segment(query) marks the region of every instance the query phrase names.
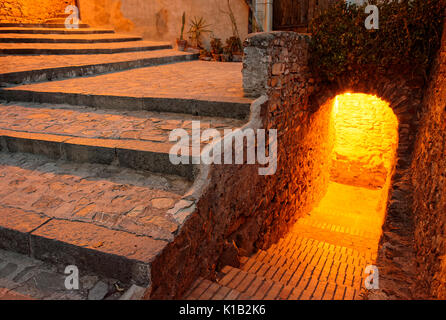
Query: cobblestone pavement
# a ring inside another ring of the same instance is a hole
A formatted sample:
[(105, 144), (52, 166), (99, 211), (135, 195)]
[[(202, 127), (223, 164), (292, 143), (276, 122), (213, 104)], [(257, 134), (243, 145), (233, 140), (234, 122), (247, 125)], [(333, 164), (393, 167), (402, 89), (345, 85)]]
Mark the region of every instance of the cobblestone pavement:
[(34, 300), (38, 299), (47, 300), (116, 300), (121, 298), (129, 286), (125, 285), (114, 279), (110, 279), (99, 277), (93, 274), (85, 274), (79, 273), (79, 290), (68, 290), (65, 286), (65, 280), (67, 276), (64, 274), (65, 266), (57, 266), (19, 254), (12, 252), (5, 251), (0, 249), (0, 300)]
[(157, 57), (164, 57), (182, 55), (188, 55), (188, 53), (170, 49), (161, 50), (140, 52), (119, 53), (111, 54), (69, 55), (28, 55), (0, 56), (0, 74), (44, 69), (88, 65), (102, 64), (147, 59)]
[(109, 166), (90, 164), (79, 164), (60, 161), (52, 162), (46, 158), (33, 155), (0, 153), (0, 209), (3, 215), (10, 211), (12, 216), (16, 210), (29, 213), (35, 213), (45, 217), (76, 221), (88, 222), (114, 230), (120, 230), (139, 235), (144, 235), (157, 239), (172, 240), (173, 234), (178, 229), (178, 223), (165, 212), (173, 206), (190, 187), (190, 182), (176, 176), (162, 175)]
[(224, 118), (190, 116), (181, 114), (146, 112), (148, 111), (130, 111), (124, 112), (109, 110), (96, 110), (92, 108), (61, 105), (22, 103), (10, 103), (8, 104), (0, 104), (0, 129), (32, 133), (44, 133), (70, 137), (131, 140), (150, 141), (157, 143), (170, 144), (175, 142), (169, 142), (169, 136), (173, 129), (185, 129), (191, 137), (192, 127), (192, 121), (199, 121), (202, 130), (210, 128), (217, 129), (222, 135), (224, 130), (243, 126), (243, 121), (239, 120)]
[(24, 85), (12, 88), (13, 89), (47, 92), (55, 92), (74, 93), (90, 95), (105, 95), (139, 97), (150, 97), (171, 98), (242, 102), (251, 103), (252, 99), (243, 98), (242, 77), (241, 70), (243, 66), (239, 63), (223, 63), (199, 61), (192, 61), (137, 69), (103, 75)]
[(261, 250), (252, 256), (242, 258), (241, 268), (224, 267), (217, 282), (201, 279), (196, 282), (184, 297), (188, 299), (245, 299), (334, 300), (365, 299), (364, 282), (366, 275), (364, 271), (367, 266), (375, 264), (385, 211), (383, 207), (383, 194), (381, 190), (373, 190), (331, 182), (327, 193), (319, 205), (308, 215), (298, 220), (287, 236), (265, 251)]

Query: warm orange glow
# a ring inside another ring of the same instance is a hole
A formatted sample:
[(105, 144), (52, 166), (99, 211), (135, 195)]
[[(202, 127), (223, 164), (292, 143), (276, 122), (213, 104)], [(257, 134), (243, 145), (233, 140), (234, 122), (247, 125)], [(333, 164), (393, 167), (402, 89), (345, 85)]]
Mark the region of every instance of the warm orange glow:
[(382, 188), (393, 170), (398, 142), (398, 120), (388, 103), (375, 96), (355, 93), (346, 93), (335, 98), (332, 112), (335, 132), (335, 139), (331, 169), (332, 180), (336, 182), (371, 188)]

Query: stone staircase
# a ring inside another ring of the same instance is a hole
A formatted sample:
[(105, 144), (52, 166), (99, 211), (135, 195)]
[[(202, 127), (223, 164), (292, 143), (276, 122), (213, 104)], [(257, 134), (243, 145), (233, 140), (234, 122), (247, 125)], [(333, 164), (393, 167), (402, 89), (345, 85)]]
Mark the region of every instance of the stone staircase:
[(260, 250), (251, 257), (242, 257), (240, 267), (224, 266), (215, 282), (200, 277), (185, 295), (184, 299), (215, 300), (324, 300), (354, 300), (363, 298), (366, 266), (375, 264), (384, 214), (381, 204), (381, 190), (371, 190), (358, 187), (343, 185), (331, 182), (327, 194), (319, 205), (308, 215), (298, 220), (287, 235), (267, 250)]
[[(140, 36), (117, 34), (112, 30), (91, 28), (87, 27), (76, 29), (68, 29), (48, 26), (40, 27), (26, 27), (14, 26), (4, 27), (0, 27), (0, 64), (2, 68), (0, 72), (0, 86), (30, 82), (59, 79), (97, 74), (183, 61), (197, 60), (197, 55), (172, 50), (171, 43), (144, 41)], [(14, 60), (10, 56), (14, 54)]]
[[(170, 44), (146, 41), (105, 30), (86, 28), (68, 30), (51, 26), (7, 26), (0, 29), (0, 122), (0, 248), (54, 264), (61, 270), (68, 265), (76, 265), (82, 272), (146, 288), (150, 286), (151, 265), (178, 233), (182, 220), (171, 212), (189, 190), (198, 171), (194, 165), (173, 165), (168, 158), (173, 143), (168, 140), (171, 130), (182, 128), (191, 133), (191, 121), (200, 121), (202, 128), (213, 128), (221, 132), (244, 125), (249, 114), (251, 100), (242, 97), (241, 64), (222, 64), (196, 61), (197, 55), (172, 50)], [(8, 276), (0, 260), (0, 286), (4, 286), (1, 275)], [(12, 283), (10, 287), (19, 287), (21, 283)]]

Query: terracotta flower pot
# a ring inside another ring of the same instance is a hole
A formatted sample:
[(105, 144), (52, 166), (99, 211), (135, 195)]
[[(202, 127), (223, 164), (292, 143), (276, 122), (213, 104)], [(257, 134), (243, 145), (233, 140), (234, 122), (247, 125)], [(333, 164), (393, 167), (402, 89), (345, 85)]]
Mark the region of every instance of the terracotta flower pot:
[(187, 45), (187, 40), (182, 40), (178, 39), (176, 40), (177, 48), (180, 51), (185, 51), (185, 49)]
[(235, 62), (242, 62), (243, 60), (243, 54), (241, 53), (233, 53), (232, 57), (232, 61)]

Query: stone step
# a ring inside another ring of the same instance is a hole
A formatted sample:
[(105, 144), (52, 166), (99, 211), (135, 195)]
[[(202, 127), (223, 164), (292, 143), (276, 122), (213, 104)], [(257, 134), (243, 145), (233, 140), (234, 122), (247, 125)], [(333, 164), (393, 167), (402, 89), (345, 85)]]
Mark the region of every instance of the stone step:
[[(36, 24), (24, 23), (0, 23), (0, 28), (47, 28), (45, 29), (52, 28), (56, 28), (65, 29), (65, 23), (40, 23)], [(90, 28), (89, 24), (79, 23), (78, 26), (80, 28)]]
[(134, 36), (115, 34), (92, 34), (78, 35), (72, 34), (50, 35), (46, 35), (36, 34), (31, 36), (28, 34), (15, 33), (3, 34), (0, 33), (0, 43), (101, 43), (124, 42), (139, 41), (144, 40), (138, 36)]
[(20, 152), (44, 155), (52, 159), (63, 159), (76, 162), (96, 163), (108, 165), (116, 164), (122, 167), (177, 175), (193, 180), (195, 172), (195, 166), (191, 164), (173, 164), (170, 160), (169, 156), (172, 146), (177, 142), (169, 142), (169, 136), (173, 129), (185, 129), (191, 136), (192, 126), (192, 121), (200, 121), (201, 129), (210, 128), (217, 129), (223, 135), (225, 129), (231, 129), (242, 126), (243, 122), (239, 120), (220, 118), (197, 117), (180, 114), (172, 114), (148, 112), (107, 112), (81, 107), (71, 107), (60, 105), (51, 105), (21, 104), (13, 103), (9, 104), (0, 104), (0, 140), (4, 150), (14, 153)]
[(39, 28), (35, 28), (13, 27), (0, 27), (0, 34), (50, 34), (54, 35), (59, 34), (78, 35), (83, 34), (81, 35), (96, 34), (112, 34), (116, 32), (111, 29), (84, 28), (82, 29), (69, 29)]
[(348, 226), (344, 224), (340, 224), (338, 220), (337, 222), (334, 217), (322, 217), (306, 216), (306, 217), (299, 219), (294, 227), (297, 231), (306, 226), (326, 230), (335, 233), (341, 233), (353, 236), (361, 237), (365, 239), (373, 240), (379, 238), (382, 232), (380, 224), (365, 226), (359, 228)]
[(0, 43), (0, 54), (22, 55), (25, 54), (50, 54), (48, 55), (57, 54), (61, 55), (80, 54), (111, 54), (127, 52), (149, 51), (153, 50), (170, 49), (172, 48), (171, 44), (166, 42), (142, 41), (131, 41), (127, 42), (101, 43), (90, 44), (88, 43), (74, 43), (76, 44), (63, 43)]
[(90, 272), (129, 283), (147, 287), (150, 283), (151, 264), (173, 238), (182, 222), (169, 212), (188, 190), (191, 183), (177, 176), (163, 175), (95, 164), (79, 164), (62, 161), (52, 161), (45, 157), (18, 153), (14, 154), (0, 152), (0, 245), (2, 249), (13, 251), (61, 266), (76, 265), (82, 273)]
[(310, 225), (298, 221), (289, 232), (301, 237), (312, 239), (320, 241), (324, 241), (331, 244), (353, 249), (353, 250), (361, 252), (375, 254), (381, 236), (377, 234), (372, 237), (367, 236), (359, 230), (353, 230), (353, 233), (345, 232), (345, 230), (339, 229), (343, 226), (332, 225), (324, 223), (320, 225)]
[[(67, 19), (69, 15), (66, 16), (58, 17), (57, 17), (45, 20), (45, 24), (56, 25), (65, 25)], [(79, 23), (79, 25), (81, 25), (83, 24), (80, 20)], [(72, 21), (71, 18), (70, 20)]]
[(198, 55), (169, 49), (152, 51), (109, 54), (87, 55), (70, 55), (66, 56), (60, 55), (24, 56), (0, 56), (0, 64), (4, 66), (0, 72), (0, 86), (50, 80), (54, 80), (106, 73), (164, 64), (194, 60), (198, 59)]
[(326, 300), (359, 299), (359, 291), (351, 287), (347, 286), (337, 285), (333, 283), (324, 281), (319, 281), (313, 278), (306, 282), (301, 282), (294, 286), (288, 286), (276, 281), (273, 281), (261, 276), (246, 272), (240, 269), (227, 266), (222, 269), (222, 277), (216, 282), (220, 285), (237, 290), (240, 294), (237, 299), (271, 300)]
[(80, 105), (98, 108), (116, 109), (124, 111), (135, 110), (141, 110), (190, 114), (198, 116), (224, 117), (238, 119), (246, 119), (250, 113), (250, 107), (253, 100), (243, 96), (241, 69), (243, 65), (236, 63), (216, 63), (200, 61), (190, 61), (136, 69), (96, 76), (24, 85), (0, 90), (0, 99), (11, 101)]
[(215, 282), (210, 281), (201, 277), (199, 277), (191, 287), (187, 293), (183, 297), (183, 299), (188, 300), (234, 300), (241, 296), (241, 293), (234, 289), (229, 288), (221, 285)]
[(346, 262), (341, 262), (316, 252), (305, 253), (295, 258), (291, 257), (273, 255), (263, 252), (260, 255), (244, 259), (241, 270), (250, 273), (290, 286), (296, 286), (303, 281), (308, 281), (313, 278), (322, 281), (333, 283), (339, 285), (353, 287), (359, 291), (363, 282), (365, 265), (358, 266), (354, 264)]
[(118, 300), (131, 299), (133, 294), (139, 287), (123, 283), (115, 279), (110, 279), (104, 278), (96, 274), (81, 272), (79, 275), (79, 290), (72, 290), (65, 287), (65, 280), (67, 276), (64, 272), (66, 267), (58, 268), (54, 265), (25, 255), (10, 251), (0, 250), (0, 300)]
[[(362, 247), (358, 249), (353, 246), (344, 246), (339, 243), (335, 243), (329, 239), (323, 239), (316, 236), (308, 236), (308, 232), (305, 236), (299, 232), (291, 232), (272, 246), (266, 251), (273, 254), (290, 255), (294, 255), (299, 252), (310, 246), (321, 247), (339, 254), (339, 257), (351, 257), (358, 261), (374, 261), (376, 258), (376, 252), (373, 250), (366, 250)], [(304, 229), (304, 233), (308, 231), (308, 229)], [(315, 232), (319, 231), (316, 227)]]

